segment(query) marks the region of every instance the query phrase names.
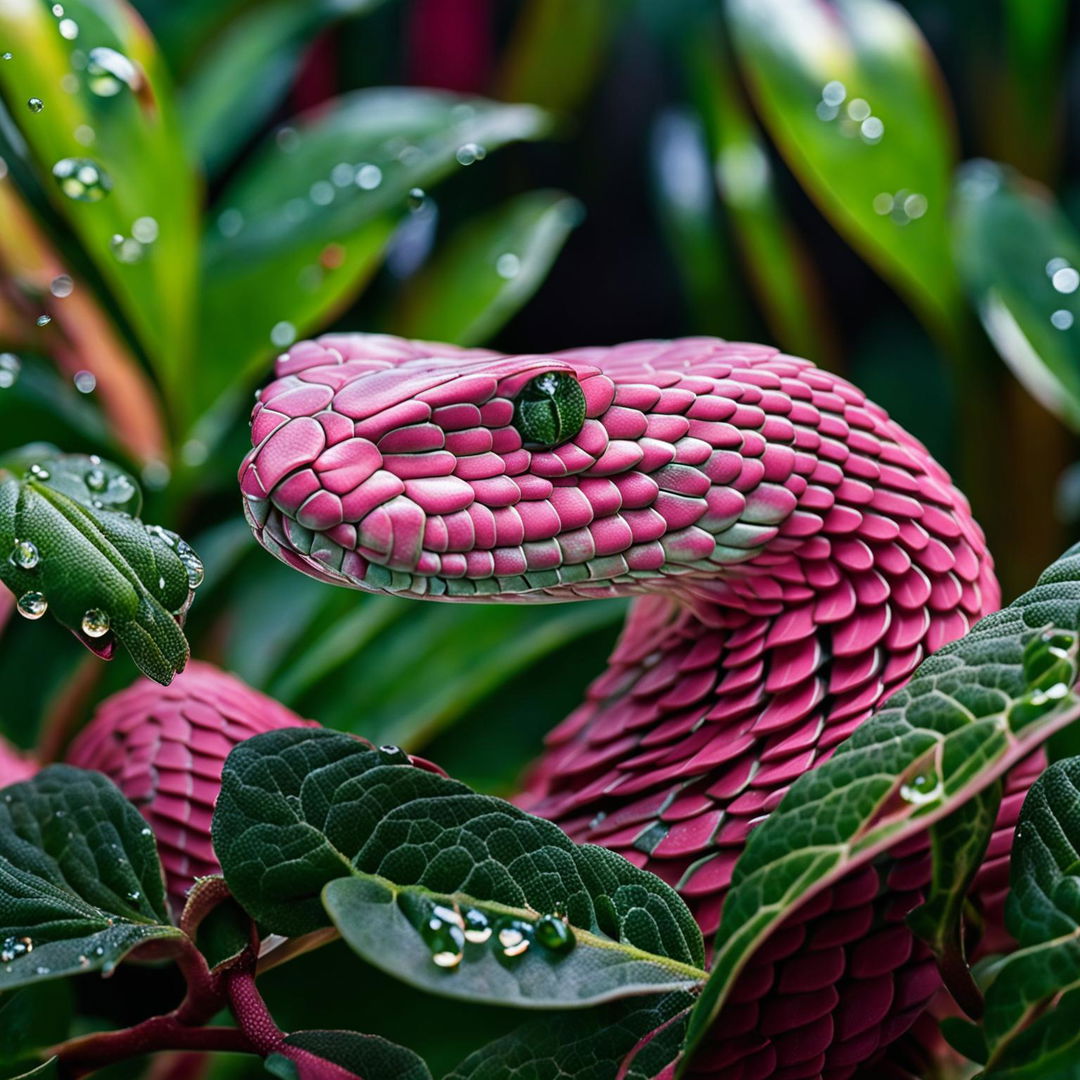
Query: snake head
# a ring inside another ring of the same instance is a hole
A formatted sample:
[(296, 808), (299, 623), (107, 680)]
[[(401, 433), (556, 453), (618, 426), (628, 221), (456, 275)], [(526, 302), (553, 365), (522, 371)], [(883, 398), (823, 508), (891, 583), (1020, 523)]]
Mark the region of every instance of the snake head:
[[(339, 335), (297, 345), (278, 360), (277, 377), (261, 394), (252, 417), (252, 447), (239, 471), (246, 513), (258, 540), (277, 557), (309, 575), (369, 591), (452, 599), (548, 601), (634, 594), (659, 580), (716, 576), (719, 568), (753, 558), (796, 510), (796, 497), (786, 485), (794, 466), (789, 396), (768, 389), (778, 376), (758, 377), (766, 388), (723, 380), (732, 363), (701, 364), (722, 342), (646, 343), (550, 355), (510, 356), (373, 335)], [(654, 370), (640, 358), (663, 344), (672, 370)]]

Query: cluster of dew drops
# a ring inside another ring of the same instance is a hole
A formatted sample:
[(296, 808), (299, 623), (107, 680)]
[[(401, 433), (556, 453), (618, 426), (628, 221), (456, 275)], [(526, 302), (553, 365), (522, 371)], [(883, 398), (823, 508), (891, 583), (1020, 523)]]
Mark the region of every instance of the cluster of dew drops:
[(421, 936), (430, 950), (433, 963), (438, 967), (449, 970), (456, 969), (466, 956), (466, 944), (479, 945), (491, 944), (502, 957), (510, 959), (522, 956), (535, 945), (552, 954), (565, 954), (575, 946), (575, 935), (563, 917), (557, 914), (543, 914), (534, 922), (511, 916), (492, 917), (477, 908), (461, 909), (458, 905), (436, 904), (419, 928)]
[[(174, 551), (186, 574), (189, 590), (187, 602), (174, 615), (185, 612), (193, 593), (204, 580), (204, 566), (195, 551), (178, 535), (157, 525), (143, 525), (147, 534), (158, 538)], [(43, 563), (42, 553), (32, 540), (15, 538), (8, 562), (19, 569), (30, 573), (39, 571)], [(28, 589), (19, 594), (16, 606), (20, 615), (30, 620), (37, 620), (46, 614), (49, 605), (46, 595), (38, 589)], [(101, 608), (90, 608), (84, 612), (80, 625), (81, 632), (88, 638), (99, 639), (110, 630), (110, 616)], [(109, 486), (109, 477), (102, 467), (100, 458), (95, 455), (90, 458), (90, 467), (83, 478), (90, 492), (104, 493)], [(36, 463), (30, 466), (27, 472), (29, 478), (43, 482), (50, 479), (50, 472), (43, 466)], [(91, 504), (97, 510), (104, 509), (104, 502), (95, 498)], [(167, 586), (164, 577), (159, 577), (158, 586), (163, 592)]]

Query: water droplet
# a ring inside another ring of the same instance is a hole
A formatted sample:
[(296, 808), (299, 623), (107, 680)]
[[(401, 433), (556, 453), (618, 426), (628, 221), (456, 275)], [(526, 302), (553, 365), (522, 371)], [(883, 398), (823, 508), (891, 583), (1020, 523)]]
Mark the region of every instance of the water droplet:
[(94, 949), (94, 954), (99, 957), (104, 955), (104, 948), (101, 946), (99, 946)]
[(159, 235), (159, 226), (157, 220), (149, 216), (144, 216), (135, 220), (132, 226), (132, 236), (142, 244), (148, 245), (156, 241)]
[(408, 193), (407, 198), (407, 204), (411, 210), (418, 210), (422, 208), (426, 199), (426, 193), (421, 187), (412, 187)]
[(296, 339), (296, 329), (292, 323), (285, 321), (280, 321), (274, 325), (270, 333), (270, 339), (272, 344), (282, 348), (287, 347), (293, 343)]
[(15, 354), (5, 352), (0, 354), (0, 389), (12, 387), (17, 379), (21, 370), (21, 362)]
[(575, 943), (575, 935), (563, 918), (553, 914), (547, 914), (541, 916), (537, 921), (534, 928), (535, 941), (545, 948), (557, 952), (565, 952), (572, 948)]
[(126, 87), (134, 91), (141, 88), (144, 79), (140, 70), (126, 55), (106, 47), (98, 47), (90, 50), (87, 65), (88, 88), (98, 97), (111, 97), (117, 95)]
[(465, 941), (464, 924), (460, 914), (456, 909), (436, 904), (422, 924), (419, 932), (431, 951), (433, 964), (446, 970), (456, 968), (463, 958)]
[(36, 479), (44, 481), (50, 479), (50, 472), (44, 467), (37, 463), (33, 463), (28, 470), (30, 476)]
[(44, 102), (39, 97), (30, 97), (27, 102), (27, 106), (32, 113), (40, 113), (44, 108)]
[(75, 387), (78, 392), (85, 394), (91, 393), (95, 390), (97, 383), (96, 376), (91, 372), (87, 370), (80, 370), (74, 375), (73, 380)]
[(50, 283), (50, 291), (53, 296), (59, 298), (66, 298), (73, 292), (74, 288), (73, 280), (69, 275), (63, 274), (52, 279)]
[(385, 744), (378, 747), (378, 751), (385, 764), (396, 765), (411, 765), (411, 759), (407, 753), (398, 746), (391, 744)]
[(495, 266), (497, 274), (502, 278), (509, 280), (515, 278), (518, 274), (521, 266), (519, 257), (515, 254), (510, 252), (499, 254)]
[(63, 158), (53, 166), (52, 172), (64, 194), (77, 201), (96, 202), (104, 198), (112, 188), (111, 180), (102, 168), (93, 160), (84, 158)]
[(880, 118), (871, 116), (860, 123), (860, 134), (864, 141), (869, 144), (875, 144), (881, 141), (884, 133), (884, 125)]
[(20, 614), (27, 619), (34, 620), (41, 618), (47, 610), (48, 602), (42, 593), (35, 591), (28, 591), (20, 596), (17, 603), (17, 608)]
[(138, 902), (141, 897), (141, 893), (137, 890), (132, 890), (126, 893), (127, 899), (132, 902)]
[(1073, 325), (1074, 321), (1074, 315), (1066, 309), (1057, 309), (1050, 315), (1050, 322), (1054, 328), (1062, 331), (1070, 329)]
[(334, 186), (329, 182), (324, 180), (320, 180), (313, 183), (309, 190), (309, 196), (312, 202), (317, 205), (324, 206), (329, 205), (333, 200), (335, 196)]
[(40, 965), (35, 968), (35, 974), (39, 976), (44, 976), (49, 974), (50, 970), (49, 968), (45, 966)]
[(97, 492), (101, 492), (105, 490), (108, 484), (108, 479), (106, 473), (100, 467), (93, 467), (85, 474), (85, 481), (88, 488), (92, 491)]
[(859, 98), (854, 98), (848, 103), (846, 111), (849, 118), (859, 123), (869, 118), (871, 114), (871, 109), (869, 104), (865, 99)]
[(139, 832), (143, 836), (153, 836), (152, 831), (149, 827), (145, 827)]
[(59, 31), (62, 37), (67, 40), (74, 40), (78, 37), (79, 31), (78, 25), (73, 19), (65, 18), (59, 22)]
[(40, 563), (40, 554), (35, 544), (29, 540), (16, 540), (9, 559), (15, 565), (23, 569), (28, 570), (35, 568)]
[(821, 93), (821, 101), (828, 106), (837, 107), (846, 99), (846, 87), (842, 82), (834, 80), (825, 84)]
[(533, 930), (530, 924), (518, 919), (504, 918), (497, 921), (494, 928), (496, 943), (505, 957), (518, 957), (527, 951), (531, 944)]
[(43, 328), (49, 325), (52, 321), (52, 317), (46, 314), (42, 314), (35, 319), (36, 324), (39, 328)]
[(472, 142), (464, 144), (457, 149), (456, 154), (456, 159), (460, 165), (467, 166), (482, 160), (486, 157), (486, 149), (482, 146)]
[(88, 957), (82, 954), (77, 957), (80, 967), (87, 967), (90, 965), (90, 961)]
[(5, 52), (2, 54), (0, 54), (0, 60), (9, 61), (13, 59), (13, 54), (10, 52)]
[(244, 224), (243, 214), (236, 208), (227, 208), (217, 217), (217, 228), (223, 237), (232, 238), (239, 234)]
[(373, 164), (362, 164), (357, 167), (355, 178), (355, 182), (357, 186), (364, 190), (373, 190), (379, 186), (382, 180), (382, 172), (380, 168)]
[(912, 805), (922, 805), (938, 798), (942, 793), (941, 781), (934, 773), (919, 773), (910, 782), (901, 786), (900, 791), (901, 798)]
[(286, 126), (279, 129), (275, 135), (275, 139), (279, 148), (284, 152), (289, 153), (293, 152), (298, 146), (300, 141), (300, 137), (294, 128)]
[(93, 128), (87, 125), (84, 124), (77, 126), (73, 134), (76, 141), (81, 145), (87, 147), (93, 145), (96, 140), (96, 134)]
[(1080, 285), (1080, 273), (1074, 267), (1066, 265), (1055, 270), (1051, 276), (1051, 283), (1058, 292), (1068, 294), (1075, 292)]
[(118, 261), (128, 265), (140, 262), (146, 252), (143, 246), (133, 237), (126, 237), (121, 234), (114, 234), (110, 241), (110, 248)]
[(51, 9), (54, 16), (60, 18), (64, 16), (64, 9), (62, 5), (58, 3), (53, 4)]
[(464, 933), (467, 942), (475, 944), (482, 944), (489, 940), (492, 934), (492, 928), (485, 914), (477, 909), (468, 909), (463, 913)]
[(197, 467), (205, 463), (209, 456), (209, 448), (204, 441), (196, 439), (189, 439), (181, 446), (181, 458), (185, 465), (192, 467)]
[(109, 615), (100, 609), (95, 608), (85, 611), (81, 623), (82, 632), (89, 638), (100, 638), (108, 632), (110, 624)]

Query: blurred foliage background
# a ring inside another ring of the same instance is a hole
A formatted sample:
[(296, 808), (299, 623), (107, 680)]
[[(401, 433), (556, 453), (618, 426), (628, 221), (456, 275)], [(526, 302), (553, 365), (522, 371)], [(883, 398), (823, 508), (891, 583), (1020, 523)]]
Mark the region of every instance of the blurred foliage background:
[[(849, 376), (928, 445), (968, 493), (990, 537), (1008, 599), (1029, 584), (1075, 533), (1080, 516), (1080, 471), (1072, 466), (1080, 420), (1080, 144), (1074, 122), (1080, 79), (1076, 12), (1063, 0), (909, 0), (243, 0), (0, 0), (0, 443), (40, 440), (112, 458), (143, 477), (148, 518), (180, 531), (202, 555), (208, 572), (188, 622), (193, 649), (322, 722), (425, 753), (483, 789), (509, 792), (546, 731), (574, 705), (612, 643), (623, 609), (617, 602), (521, 609), (427, 605), (330, 589), (280, 566), (253, 543), (241, 517), (234, 473), (247, 443), (246, 412), (276, 353), (299, 337), (328, 329), (386, 331), (523, 352), (689, 333), (768, 341)], [(101, 697), (134, 677), (127, 658), (103, 666), (55, 626), (6, 617), (0, 654), (0, 727), (19, 743), (55, 755)]]

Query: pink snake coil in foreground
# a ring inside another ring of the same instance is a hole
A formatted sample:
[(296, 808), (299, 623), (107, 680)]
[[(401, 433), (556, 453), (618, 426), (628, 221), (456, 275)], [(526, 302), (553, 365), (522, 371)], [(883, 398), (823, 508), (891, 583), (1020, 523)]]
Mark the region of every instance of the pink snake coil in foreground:
[[(546, 602), (618, 596), (638, 596), (609, 664), (578, 709), (553, 731), (522, 798), (523, 806), (562, 825), (575, 839), (606, 845), (679, 888), (708, 938), (715, 932), (732, 870), (751, 828), (773, 809), (794, 779), (826, 758), (932, 652), (961, 635), (1000, 602), (991, 562), (966, 501), (922, 446), (846, 381), (768, 347), (698, 338), (518, 357), (372, 335), (338, 335), (296, 345), (284, 356), (253, 412), (252, 448), (240, 471), (246, 512), (259, 542), (287, 564), (322, 580), (373, 592), (458, 601)], [(849, 1077), (912, 1024), (940, 984), (932, 960), (903, 924), (930, 877), (925, 839), (855, 873), (801, 909), (760, 949), (695, 1064), (695, 1075), (747, 1080)], [(1006, 882), (1009, 841), (1023, 791), (1038, 770), (1037, 760), (1012, 775), (976, 892), (993, 919)]]

